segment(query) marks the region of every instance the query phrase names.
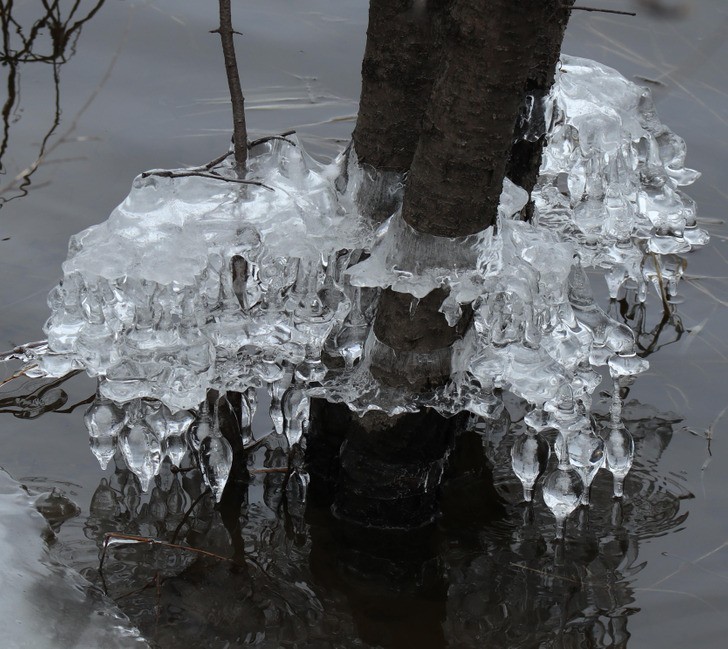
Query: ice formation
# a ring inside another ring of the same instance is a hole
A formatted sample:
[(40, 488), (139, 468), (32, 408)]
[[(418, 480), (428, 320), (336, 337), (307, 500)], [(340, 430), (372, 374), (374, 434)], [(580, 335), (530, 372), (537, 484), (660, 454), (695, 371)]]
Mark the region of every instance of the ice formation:
[(6, 622), (3, 629), (2, 646), (10, 648), (57, 649), (97, 649), (102, 646), (111, 649), (145, 649), (149, 646), (121, 612), (111, 601), (97, 593), (80, 574), (55, 560), (49, 551), (47, 540), (52, 537), (52, 533), (38, 511), (38, 499), (35, 503), (26, 488), (13, 480), (5, 471), (0, 469), (0, 573), (3, 585), (3, 592), (0, 598), (0, 613)]
[[(588, 416), (593, 392), (603, 378), (598, 368), (606, 366), (614, 382), (646, 370), (647, 362), (636, 356), (631, 329), (612, 320), (594, 301), (586, 269), (602, 269), (613, 298), (624, 284), (638, 289), (642, 300), (650, 284), (669, 298), (684, 266), (674, 257), (708, 241), (706, 233), (696, 227), (695, 205), (679, 188), (696, 180), (698, 173), (684, 167), (685, 143), (657, 120), (649, 92), (595, 62), (564, 56), (552, 91), (544, 103), (548, 141), (534, 198), (537, 212), (531, 224), (518, 219), (528, 194), (505, 179), (496, 227), (464, 238), (438, 237), (415, 232), (396, 212), (377, 229), (361, 214), (363, 174), (352, 153), (325, 167), (306, 156), (296, 141), (274, 138), (253, 149), (248, 177), (257, 184), (240, 183), (226, 160), (212, 169), (150, 172), (135, 178), (129, 197), (105, 221), (72, 237), (61, 283), (49, 294), (48, 353), (35, 352), (36, 372), (56, 376), (81, 367), (99, 379), (100, 398), (87, 417), (94, 450), (104, 466), (118, 445), (129, 466), (147, 486), (165, 454), (178, 463), (187, 443), (199, 457), (208, 483), (219, 496), (230, 466), (230, 446), (216, 431), (216, 407), (203, 406), (192, 429), (193, 414), (210, 390), (243, 394), (237, 417), (248, 423), (255, 408), (255, 389), (268, 389), (274, 428), (295, 446), (306, 432), (310, 397), (342, 402), (361, 414), (373, 408), (392, 414), (428, 406), (448, 415), (465, 410), (484, 417), (498, 416), (501, 390), (509, 390), (532, 404), (529, 422), (533, 438), (514, 446), (513, 464), (528, 500), (547, 456), (540, 430), (557, 428), (559, 466), (546, 483), (547, 503), (556, 498), (560, 517), (567, 501), (588, 502), (588, 484), (602, 464), (614, 473), (617, 492), (631, 461), (630, 442), (615, 419), (612, 433), (605, 441), (593, 433)], [(453, 325), (465, 304), (472, 306), (474, 322), (464, 337), (439, 355), (402, 354), (377, 339), (371, 326), (378, 290), (387, 287), (421, 298), (440, 286), (449, 293), (440, 309)], [(396, 363), (404, 369), (447, 362), (452, 369), (449, 382), (431, 393), (412, 393), (380, 384), (369, 371), (373, 357)], [(586, 488), (557, 496), (576, 473)], [(403, 190), (395, 177), (383, 190), (395, 202)]]

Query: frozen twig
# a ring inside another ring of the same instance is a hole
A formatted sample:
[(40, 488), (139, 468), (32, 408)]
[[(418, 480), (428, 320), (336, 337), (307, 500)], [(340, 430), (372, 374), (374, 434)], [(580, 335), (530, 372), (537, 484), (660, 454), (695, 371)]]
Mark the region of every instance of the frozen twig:
[(268, 136), (263, 137), (250, 142), (247, 148), (252, 148), (256, 146), (267, 142), (273, 140), (281, 140), (287, 142), (292, 145), (296, 147), (296, 143), (286, 137), (294, 134), (297, 132), (294, 130), (289, 130), (278, 135), (274, 135)]
[(166, 170), (145, 172), (140, 175), (143, 179), (151, 176), (155, 176), (167, 178), (173, 178), (197, 176), (220, 181), (251, 185), (262, 187), (271, 191), (276, 191), (271, 187), (258, 181), (230, 178), (214, 173), (193, 169), (187, 171), (176, 171)]

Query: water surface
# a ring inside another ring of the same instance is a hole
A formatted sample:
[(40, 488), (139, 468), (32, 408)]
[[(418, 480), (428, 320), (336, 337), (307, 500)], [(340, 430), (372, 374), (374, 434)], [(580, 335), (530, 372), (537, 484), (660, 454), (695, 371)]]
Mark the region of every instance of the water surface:
[[(710, 247), (691, 255), (677, 321), (662, 323), (658, 302), (653, 298), (640, 340), (646, 348), (663, 347), (650, 355), (651, 371), (631, 388), (627, 420), (638, 441), (638, 459), (622, 509), (611, 502), (607, 478), (598, 477), (590, 520), (573, 521), (563, 550), (550, 544), (550, 522), (540, 502), (531, 513), (516, 503), (519, 486), (507, 472), (496, 472), (497, 505), (477, 450), (482, 447), (476, 431), (462, 440), (443, 494), (443, 516), (436, 528), (412, 536), (364, 535), (334, 524), (324, 503), (305, 512), (281, 510), (281, 473), (258, 473), (217, 511), (204, 500), (184, 525), (185, 542), (237, 561), (231, 562), (150, 545), (113, 546), (101, 577), (98, 570), (103, 534), (108, 531), (170, 539), (197, 493), (194, 479), (164, 473), (151, 494), (142, 497), (128, 472), (112, 467), (103, 474), (89, 451), (82, 415), (94, 383), (82, 376), (43, 389), (22, 379), (7, 384), (0, 395), (0, 465), (35, 492), (57, 487), (80, 506), (81, 514), (62, 524), (54, 553), (109, 593), (150, 639), (162, 646), (385, 646), (389, 647), (554, 646), (712, 647), (722, 645), (728, 604), (728, 501), (721, 469), (728, 460), (726, 400), (728, 273), (728, 228), (723, 224), (728, 110), (726, 73), (728, 10), (720, 0), (677, 3), (688, 10), (679, 20), (644, 14), (635, 18), (577, 12), (567, 33), (566, 52), (599, 60), (653, 87), (661, 119), (688, 141), (688, 164), (705, 173), (689, 190), (714, 238)], [(126, 194), (132, 178), (143, 169), (203, 163), (227, 148), (230, 118), (218, 39), (207, 32), (216, 25), (215, 2), (127, 2), (108, 0), (82, 29), (57, 73), (59, 123), (47, 139), (45, 157), (24, 189), (12, 179), (35, 162), (42, 142), (56, 122), (54, 67), (39, 60), (18, 65), (20, 94), (8, 122), (0, 197), (8, 201), (0, 209), (0, 348), (44, 337), (40, 327), (49, 313), (44, 298), (58, 278), (69, 235), (103, 219)], [(368, 4), (362, 0), (288, 2), (236, 3), (237, 46), (253, 137), (296, 128), (311, 153), (326, 159), (341, 149), (353, 128)], [(280, 467), (283, 452), (271, 441), (250, 458), (252, 469)], [(15, 2), (18, 21), (26, 23), (38, 14), (38, 2)], [(488, 453), (507, 458), (509, 436), (492, 434)], [(510, 404), (511, 419), (519, 420), (519, 403)], [(609, 6), (626, 9), (634, 3), (614, 1)], [(258, 432), (265, 435), (268, 424), (260, 418)]]

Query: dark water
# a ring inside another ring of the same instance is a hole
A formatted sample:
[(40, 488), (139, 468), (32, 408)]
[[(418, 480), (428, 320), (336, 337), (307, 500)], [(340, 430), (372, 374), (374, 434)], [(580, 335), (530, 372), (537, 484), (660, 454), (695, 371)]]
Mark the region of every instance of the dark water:
[[(61, 526), (55, 552), (100, 587), (104, 584), (119, 605), (158, 646), (513, 647), (723, 647), (728, 602), (728, 497), (722, 472), (728, 457), (728, 413), (728, 372), (728, 229), (722, 221), (726, 194), (725, 153), (728, 142), (728, 8), (722, 0), (669, 1), (680, 16), (611, 16), (576, 12), (564, 51), (600, 60), (653, 86), (661, 119), (688, 141), (688, 164), (703, 171), (703, 178), (689, 190), (714, 238), (709, 248), (691, 255), (677, 320), (661, 324), (658, 302), (652, 301), (640, 340), (650, 350), (651, 371), (632, 387), (626, 421), (638, 441), (637, 466), (628, 480), (623, 508), (610, 501), (608, 480), (598, 477), (590, 517), (572, 522), (564, 549), (550, 544), (550, 523), (541, 502), (530, 512), (517, 504), (518, 485), (505, 471), (494, 475), (499, 500), (489, 491), (477, 431), (463, 437), (443, 493), (443, 516), (435, 528), (408, 535), (364, 534), (333, 524), (323, 504), (302, 513), (282, 499), (280, 472), (255, 473), (216, 512), (204, 498), (185, 522), (180, 515), (198, 495), (194, 476), (162, 475), (152, 493), (142, 497), (129, 473), (111, 468), (104, 475), (88, 450), (80, 403), (93, 394), (93, 383), (81, 376), (44, 390), (20, 378), (1, 388), (0, 466), (39, 492), (60, 487), (82, 510)], [(216, 2), (106, 2), (68, 45), (66, 62), (56, 68), (41, 59), (18, 63), (19, 97), (7, 121), (0, 208), (0, 348), (42, 338), (46, 294), (57, 281), (69, 235), (103, 219), (126, 194), (132, 178), (143, 169), (204, 163), (228, 146), (229, 112), (218, 40), (207, 32), (216, 25)], [(296, 128), (312, 154), (330, 158), (341, 148), (353, 127), (368, 4), (361, 0), (236, 2), (235, 22), (244, 35), (237, 43), (253, 136)], [(236, 562), (155, 546), (117, 546), (109, 550), (102, 581), (98, 571), (101, 538), (109, 531), (170, 540), (181, 523), (178, 539)], [(249, 459), (252, 470), (281, 466), (283, 453), (270, 442)], [(24, 25), (40, 14), (39, 1), (15, 2), (14, 15)], [(490, 457), (507, 457), (510, 436), (504, 431), (485, 444)], [(25, 186), (12, 178), (34, 165), (46, 135), (45, 155)], [(515, 401), (508, 408), (515, 422), (522, 415)], [(629, 9), (635, 3), (613, 1), (608, 7)], [(88, 0), (80, 5), (80, 17), (96, 5)], [(10, 67), (4, 66), (1, 86), (6, 89)], [(54, 131), (56, 87), (60, 114)], [(37, 52), (49, 52), (47, 37)]]

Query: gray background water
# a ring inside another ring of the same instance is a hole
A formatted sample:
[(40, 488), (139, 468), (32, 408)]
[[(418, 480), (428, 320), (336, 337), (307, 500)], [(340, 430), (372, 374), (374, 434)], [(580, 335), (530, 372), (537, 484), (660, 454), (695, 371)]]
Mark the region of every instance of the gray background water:
[[(688, 165), (703, 170), (703, 177), (689, 191), (714, 238), (708, 248), (690, 256), (680, 314), (689, 333), (650, 357), (651, 371), (638, 380), (630, 396), (684, 417), (658, 467), (663, 480), (694, 496), (681, 502), (688, 517), (680, 529), (641, 543), (639, 557), (646, 565), (633, 582), (638, 613), (629, 618), (630, 647), (723, 647), (728, 607), (728, 493), (723, 472), (728, 458), (728, 415), (716, 420), (728, 403), (728, 229), (723, 221), (728, 180), (725, 163), (728, 140), (728, 8), (723, 0), (670, 1), (687, 9), (679, 19), (660, 18), (643, 11), (637, 18), (576, 12), (568, 31), (564, 51), (610, 64), (629, 77), (651, 78), (660, 118), (688, 142)], [(47, 316), (45, 297), (58, 278), (69, 235), (103, 219), (126, 194), (133, 176), (146, 169), (204, 163), (227, 148), (230, 118), (218, 39), (207, 32), (216, 25), (216, 2), (159, 0), (146, 2), (109, 1), (82, 30), (75, 55), (60, 70), (61, 123), (49, 143), (58, 143), (33, 176), (28, 194), (0, 208), (0, 348), (43, 337), (41, 326)], [(311, 154), (331, 158), (345, 143), (353, 126), (359, 87), (359, 68), (365, 37), (367, 3), (363, 0), (235, 1), (234, 24), (245, 35), (236, 39), (252, 137), (297, 128)], [(61, 483), (85, 511), (101, 472), (87, 446), (80, 410), (71, 415), (50, 414), (30, 422), (4, 415), (0, 421), (0, 464), (15, 476), (41, 488)], [(6, 184), (36, 159), (39, 142), (53, 121), (53, 82), (49, 65), (30, 63), (22, 66), (20, 108), (13, 117), (0, 192), (7, 197)], [(80, 562), (90, 552), (77, 520), (64, 527), (65, 557)], [(93, 387), (80, 377), (71, 383), (72, 399), (87, 397)], [(37, 14), (37, 0), (16, 3), (19, 17)], [(610, 8), (634, 8), (632, 1), (603, 1)]]

